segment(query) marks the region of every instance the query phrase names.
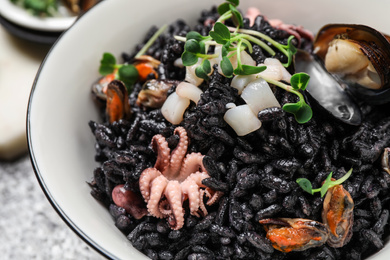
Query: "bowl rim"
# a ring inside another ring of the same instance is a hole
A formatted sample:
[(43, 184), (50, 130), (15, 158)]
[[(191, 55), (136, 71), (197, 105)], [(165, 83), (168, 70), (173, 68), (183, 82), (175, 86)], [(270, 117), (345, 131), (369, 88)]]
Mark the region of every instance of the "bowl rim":
[(30, 93), (28, 103), (26, 117), (26, 131), (28, 152), (34, 173), (43, 192), (49, 202), (56, 212), (69, 228), (80, 238), (89, 246), (97, 252), (104, 257), (111, 259), (116, 259), (113, 255), (98, 244), (78, 227), (62, 209), (60, 205), (56, 201), (47, 187), (45, 182), (41, 175), (39, 166), (35, 156), (34, 149), (32, 144), (30, 120), (31, 116), (32, 100), (33, 100), (35, 91), (37, 87), (37, 83), (40, 75), (50, 54), (56, 47), (61, 38), (74, 28), (80, 18), (85, 16), (99, 4), (104, 1), (99, 1), (97, 4), (79, 16), (76, 21), (59, 36), (50, 49), (41, 63), (34, 79)]

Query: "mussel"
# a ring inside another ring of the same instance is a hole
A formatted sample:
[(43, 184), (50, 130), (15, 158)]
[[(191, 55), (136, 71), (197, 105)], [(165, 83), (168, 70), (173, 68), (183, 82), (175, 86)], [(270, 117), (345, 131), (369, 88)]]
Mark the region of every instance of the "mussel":
[(363, 102), (370, 104), (382, 104), (390, 102), (390, 46), (389, 37), (368, 26), (352, 24), (329, 24), (321, 28), (317, 34), (313, 44), (313, 50), (311, 54), (300, 49), (295, 57), (295, 67), (297, 72), (307, 72), (311, 77), (307, 90), (310, 95), (323, 107), (335, 117), (346, 123), (353, 125), (359, 125), (361, 122), (361, 112), (358, 103)]
[(110, 123), (112, 123), (121, 119), (129, 119), (132, 113), (129, 102), (129, 96), (125, 84), (121, 81), (117, 80), (113, 80), (108, 84), (106, 94), (106, 114), (108, 119)]
[(313, 220), (297, 218), (275, 218), (273, 219), (263, 219), (259, 221), (264, 227), (267, 232), (267, 238), (271, 241), (274, 248), (282, 252), (301, 251), (314, 247), (318, 247), (324, 244), (327, 240), (329, 235), (326, 226), (319, 222)]
[(138, 106), (142, 106), (146, 108), (161, 108), (167, 98), (167, 93), (169, 89), (173, 86), (179, 84), (179, 81), (169, 80), (159, 80), (153, 79), (145, 82), (141, 90), (138, 95), (136, 103)]
[(354, 24), (329, 24), (320, 29), (315, 39), (313, 54), (320, 58), (329, 72), (337, 76), (347, 84), (347, 90), (351, 92), (355, 97), (371, 104), (381, 104), (390, 102), (390, 46), (389, 37), (370, 27), (364, 25)]
[(381, 160), (382, 169), (386, 172), (390, 174), (390, 148), (388, 147), (386, 147), (383, 152)]
[(344, 189), (342, 185), (336, 185), (328, 190), (323, 203), (322, 220), (326, 226), (329, 232), (329, 238), (327, 242), (330, 246), (337, 248), (342, 247), (349, 242), (352, 236), (353, 216), (354, 202), (349, 192)]

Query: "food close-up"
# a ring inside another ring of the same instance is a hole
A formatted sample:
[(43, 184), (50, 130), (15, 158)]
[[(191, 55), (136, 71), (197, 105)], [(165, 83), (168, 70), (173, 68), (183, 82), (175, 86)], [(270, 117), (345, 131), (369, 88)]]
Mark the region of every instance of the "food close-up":
[(151, 28), (132, 52), (123, 51), (120, 58), (106, 51), (96, 66), (101, 75), (91, 86), (91, 96), (100, 112), (101, 120), (87, 122), (96, 140), (95, 159), (99, 164), (88, 179), (92, 196), (109, 210), (114, 224), (136, 249), (152, 259), (364, 259), (381, 250), (389, 237), (390, 133), (389, 86), (390, 42), (386, 35), (369, 26), (357, 24), (335, 24), (331, 21), (317, 32), (312, 32), (298, 25), (287, 24), (260, 12), (262, 6), (241, 10), (238, 1), (231, 0), (209, 8), (200, 13), (196, 24), (187, 24), (184, 18), (168, 25)]

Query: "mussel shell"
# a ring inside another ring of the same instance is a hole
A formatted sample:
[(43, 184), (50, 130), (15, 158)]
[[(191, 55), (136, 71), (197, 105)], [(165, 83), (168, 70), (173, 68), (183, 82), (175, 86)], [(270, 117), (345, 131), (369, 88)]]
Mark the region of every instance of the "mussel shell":
[(390, 43), (389, 41), (390, 37), (368, 26), (357, 24), (328, 24), (320, 29), (314, 41), (314, 54), (322, 60), (323, 63), (330, 43), (334, 38), (349, 39), (359, 43), (362, 51), (369, 59), (380, 77), (382, 85), (381, 89), (377, 90), (368, 89), (359, 85), (347, 83), (350, 92), (359, 99), (372, 104), (382, 104), (390, 102)]
[(362, 121), (362, 116), (360, 108), (354, 100), (343, 89), (338, 80), (328, 73), (322, 63), (314, 56), (307, 52), (299, 50), (295, 56), (295, 67), (297, 72), (304, 72), (310, 75), (309, 83), (306, 90), (310, 97), (321, 107), (335, 118), (346, 124), (355, 125), (360, 125)]

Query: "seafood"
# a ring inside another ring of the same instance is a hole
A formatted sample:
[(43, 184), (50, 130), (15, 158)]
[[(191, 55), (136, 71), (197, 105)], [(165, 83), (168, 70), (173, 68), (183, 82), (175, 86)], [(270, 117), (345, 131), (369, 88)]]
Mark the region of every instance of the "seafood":
[(299, 50), (295, 56), (295, 66), (297, 72), (307, 72), (310, 76), (310, 80), (306, 89), (308, 94), (321, 106), (333, 116), (343, 122), (352, 125), (360, 125), (362, 121), (361, 111), (356, 103), (333, 76), (327, 72), (322, 63), (318, 61), (318, 58), (303, 50)]
[(149, 213), (147, 211), (146, 206), (139, 193), (136, 193), (130, 190), (125, 189), (123, 184), (119, 185), (118, 185), (113, 189), (112, 194), (112, 198), (114, 203), (118, 206), (123, 208), (131, 215), (136, 219), (140, 219)]
[(161, 62), (148, 55), (140, 55), (134, 59), (134, 63), (133, 63), (138, 72), (139, 76), (139, 81), (144, 81), (148, 79), (149, 74), (153, 74), (155, 78), (158, 78), (158, 74), (155, 69), (159, 66), (160, 63)]
[(190, 104), (190, 101), (197, 103), (200, 98), (202, 91), (196, 86), (190, 83), (186, 82), (181, 82), (177, 87), (175, 92), (168, 96), (161, 109), (163, 115), (170, 123), (175, 124), (179, 124), (183, 119), (183, 114)]
[(204, 204), (203, 200), (204, 194), (209, 198), (206, 205), (211, 205), (215, 203), (222, 193), (218, 191), (214, 191), (202, 184), (202, 180), (210, 177), (202, 162), (204, 156), (199, 153), (191, 153), (187, 155), (188, 139), (186, 130), (182, 127), (176, 127), (174, 133), (179, 135), (180, 140), (177, 146), (171, 153), (166, 140), (162, 135), (155, 135), (152, 140), (152, 145), (157, 152), (157, 159), (153, 168), (148, 168), (143, 171), (139, 179), (139, 185), (141, 193), (147, 204), (147, 208), (150, 214), (159, 218), (167, 218), (169, 224), (172, 229), (177, 230), (182, 228), (184, 224), (184, 211), (182, 205), (185, 200), (189, 199), (190, 214), (200, 217), (199, 211), (202, 215), (207, 215), (207, 211)]
[(256, 117), (261, 110), (272, 107), (280, 107), (279, 103), (275, 97), (272, 90), (267, 82), (262, 78), (257, 79), (252, 75), (236, 76), (235, 77), (232, 82), (233, 87), (241, 90), (241, 97), (247, 104), (237, 106), (232, 103), (227, 104), (227, 110), (224, 116), (224, 120), (234, 129), (238, 136), (243, 136), (255, 131), (261, 127), (261, 121)]
[(264, 227), (267, 232), (267, 237), (272, 243), (274, 248), (285, 253), (293, 251), (302, 251), (309, 248), (321, 246), (327, 241), (329, 235), (326, 226), (319, 222), (311, 220), (299, 218), (276, 218), (274, 219), (263, 219), (259, 221)]
[(390, 174), (390, 167), (389, 163), (390, 155), (390, 148), (388, 147), (386, 148), (385, 148), (383, 153), (382, 156), (381, 162), (382, 168), (383, 170)]
[(330, 246), (335, 247), (341, 247), (348, 243), (352, 236), (353, 214), (354, 203), (352, 198), (348, 191), (345, 190), (342, 185), (336, 185), (328, 190), (323, 203), (322, 220), (326, 226), (329, 231), (329, 238), (327, 242)]
[(388, 64), (390, 63), (390, 45), (389, 38), (383, 34), (372, 28), (364, 25), (350, 24), (329, 24), (320, 29), (314, 42), (314, 49), (313, 53), (323, 61), (326, 68), (329, 72), (336, 75), (345, 81), (348, 85), (350, 90), (355, 96), (368, 102), (385, 103), (390, 101), (390, 68)]
[(161, 108), (161, 107), (164, 103), (167, 97), (167, 93), (168, 91), (173, 85), (178, 84), (178, 81), (174, 81), (160, 80), (153, 79), (145, 82), (141, 90), (138, 95), (138, 97), (136, 103), (139, 106), (141, 106), (149, 108)]
[(107, 98), (106, 101), (106, 114), (111, 124), (112, 123), (121, 119), (129, 119), (131, 116), (131, 110), (128, 98), (128, 93), (126, 87), (122, 81), (116, 80), (112, 80), (108, 85), (106, 93)]

